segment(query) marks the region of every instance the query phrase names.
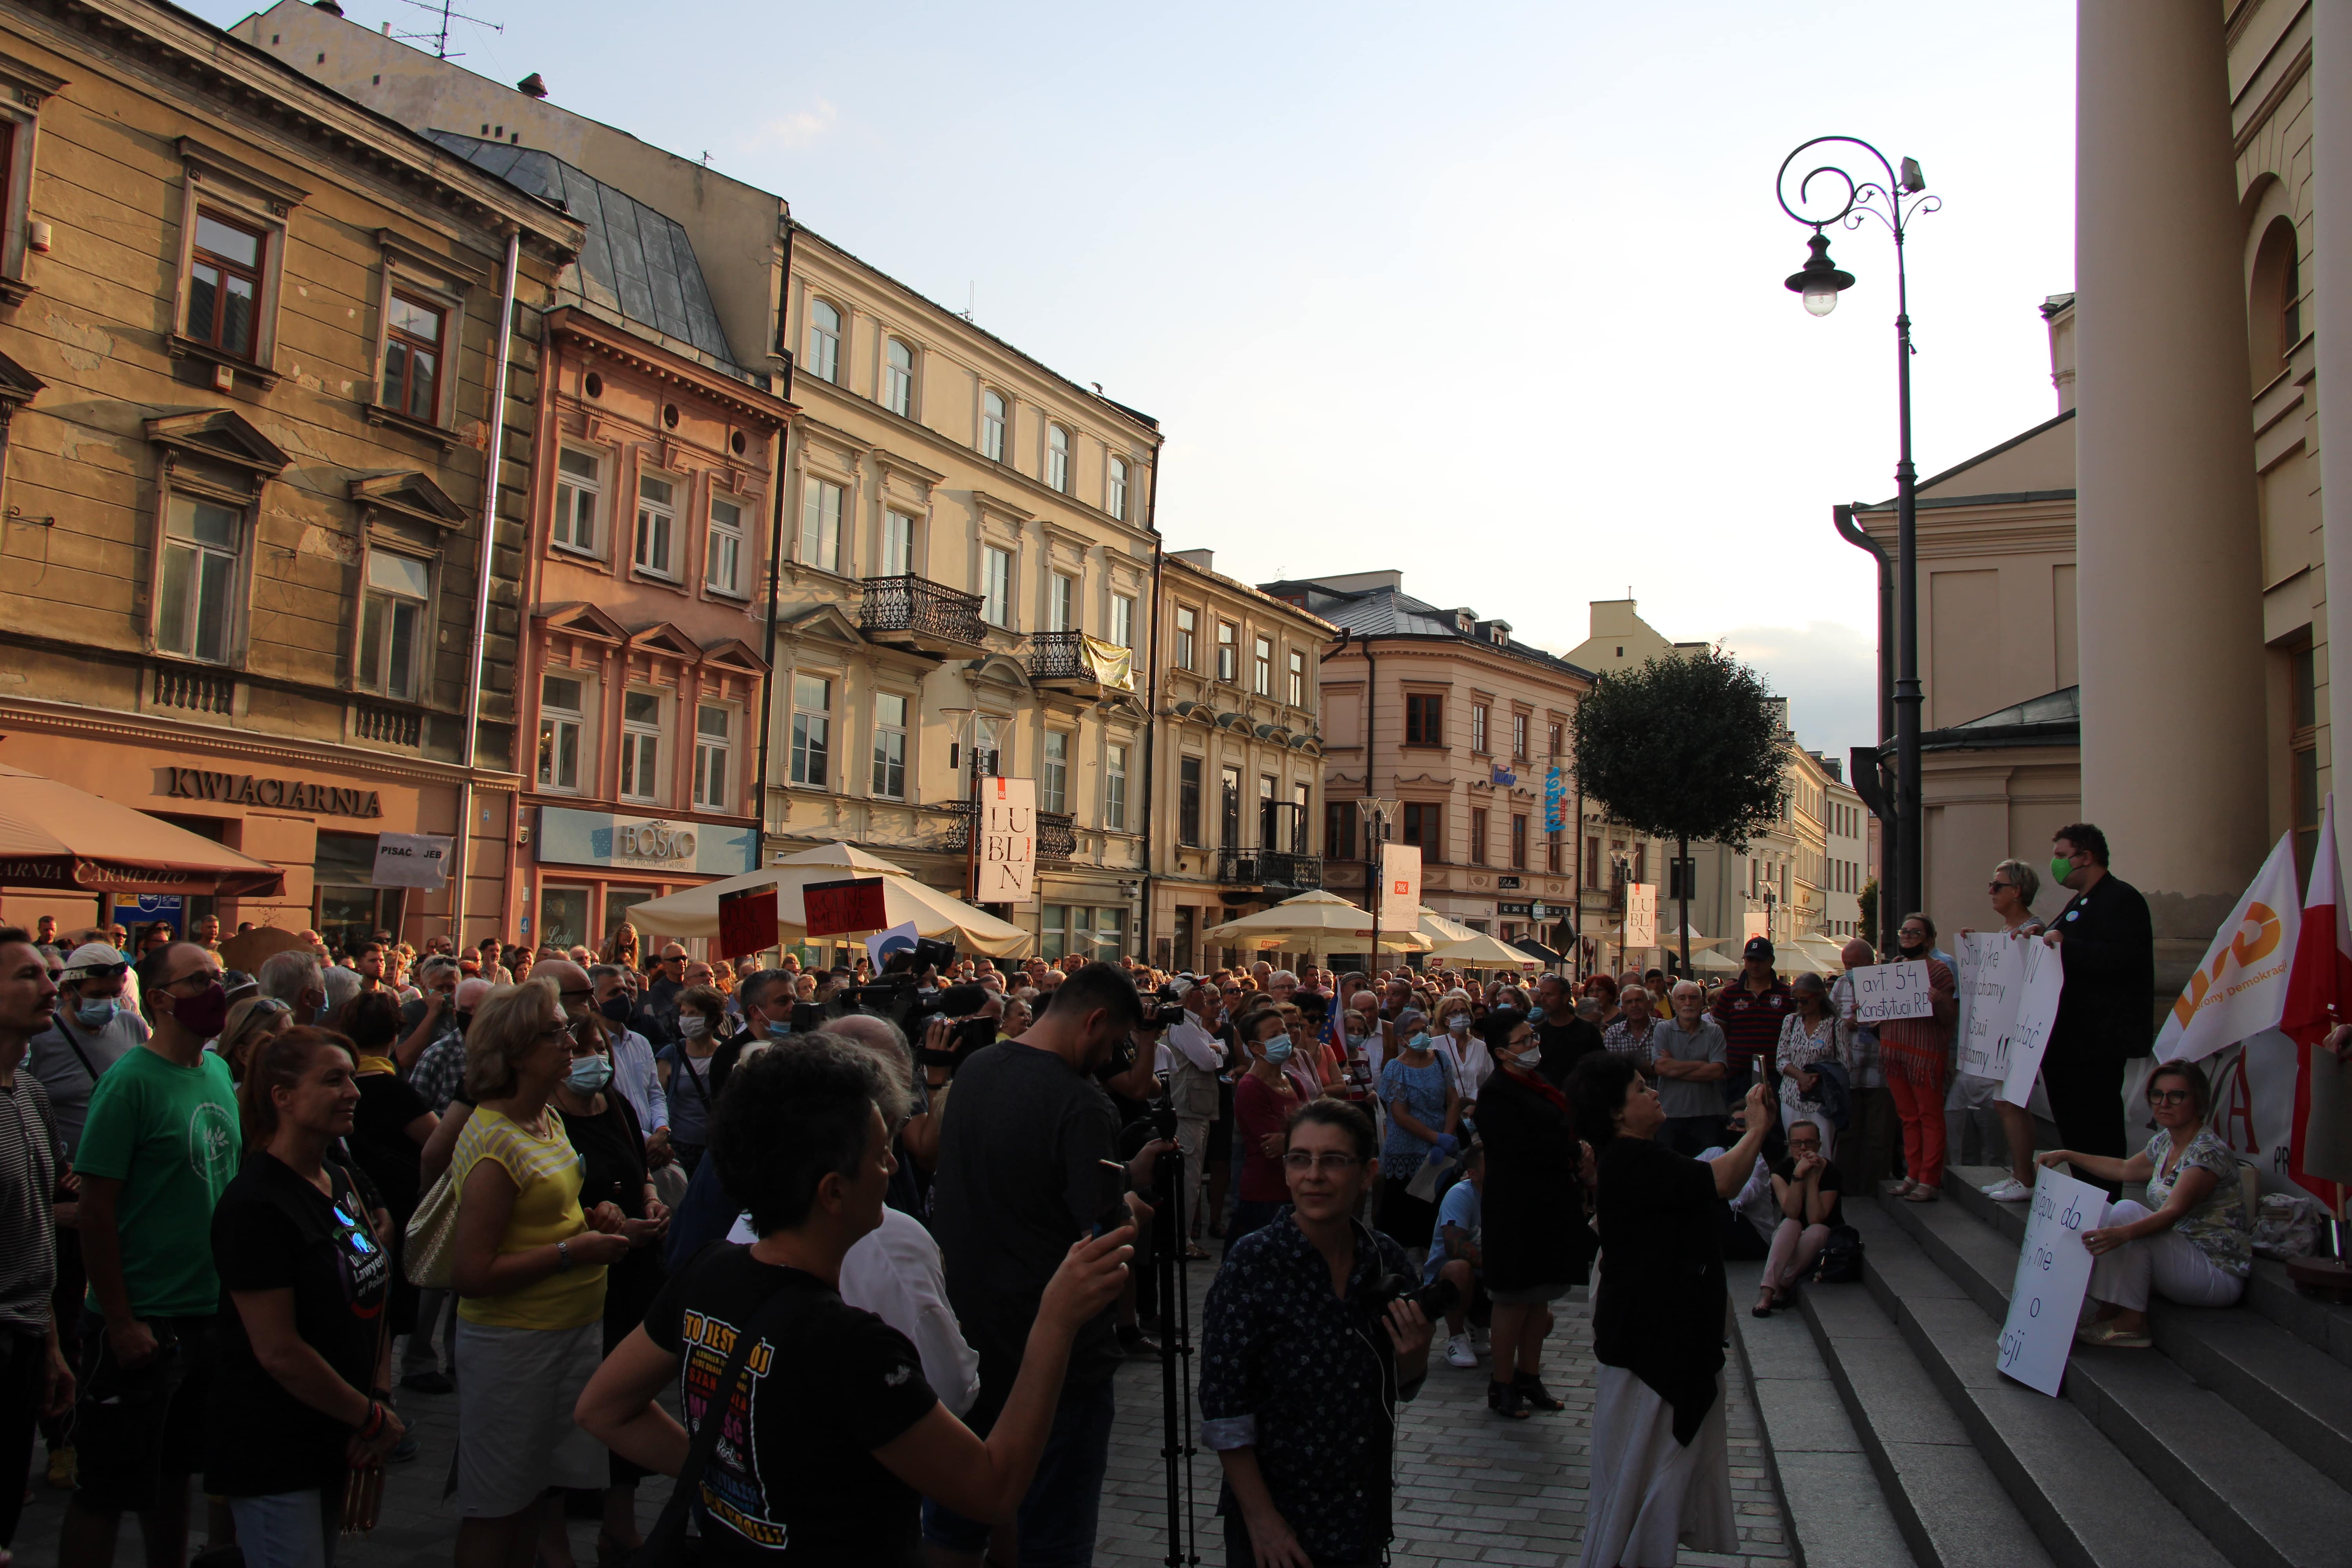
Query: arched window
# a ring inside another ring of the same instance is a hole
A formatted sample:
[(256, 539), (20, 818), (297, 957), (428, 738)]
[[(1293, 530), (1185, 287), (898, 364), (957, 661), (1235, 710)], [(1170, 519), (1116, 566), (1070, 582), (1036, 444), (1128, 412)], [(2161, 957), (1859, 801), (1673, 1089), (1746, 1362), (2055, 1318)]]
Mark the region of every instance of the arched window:
[(885, 388), (885, 402), (891, 411), (904, 416), (911, 417), (914, 378), (914, 353), (907, 343), (894, 338), (888, 341)]
[(1123, 521), (1127, 518), (1129, 469), (1127, 461), (1113, 456), (1108, 461), (1107, 471), (1105, 510), (1111, 515)]
[(2303, 335), (2298, 237), (2291, 218), (2282, 216), (2274, 218), (2264, 231), (2255, 258), (2249, 297), (2249, 332), (2252, 389), (2258, 392), (2285, 370), (2290, 353)]
[(983, 393), (983, 408), (981, 436), (981, 446), (983, 456), (992, 461), (1004, 462), (1007, 417), (1008, 411), (1005, 397), (993, 391)]
[(1057, 425), (1051, 425), (1048, 433), (1048, 447), (1045, 479), (1050, 487), (1065, 493), (1069, 491), (1070, 453), (1070, 437), (1067, 430)]
[(840, 310), (824, 300), (812, 300), (810, 307), (807, 353), (802, 369), (829, 383), (838, 383), (842, 321)]

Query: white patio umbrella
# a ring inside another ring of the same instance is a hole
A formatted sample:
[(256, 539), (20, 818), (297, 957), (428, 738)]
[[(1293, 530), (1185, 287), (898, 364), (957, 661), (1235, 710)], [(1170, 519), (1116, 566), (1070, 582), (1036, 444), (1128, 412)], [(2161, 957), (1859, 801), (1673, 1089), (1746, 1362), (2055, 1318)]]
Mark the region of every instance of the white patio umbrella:
[[(765, 868), (636, 905), (630, 917), (640, 928), (667, 936), (715, 936), (719, 932), (719, 904), (724, 895), (773, 885), (777, 892), (778, 942), (792, 945), (807, 941), (803, 889), (809, 884), (872, 877), (883, 879), (886, 914), (882, 931), (911, 921), (921, 936), (953, 941), (961, 952), (999, 957), (1022, 956), (1035, 940), (1033, 934), (920, 881), (906, 869), (847, 844), (833, 844), (797, 853)], [(839, 932), (820, 940), (850, 939), (872, 932)]]
[[(1230, 947), (1309, 952), (1349, 951), (1372, 942), (1372, 917), (1369, 911), (1332, 893), (1319, 890), (1303, 893), (1265, 909), (1200, 932), (1202, 941)], [(1381, 932), (1377, 944), (1380, 949), (1402, 952), (1428, 952), (1432, 940), (1418, 931)]]
[(1472, 967), (1528, 969), (1538, 967), (1538, 961), (1528, 954), (1492, 936), (1453, 921), (1424, 906), (1419, 911), (1419, 932), (1431, 941), (1430, 957)]

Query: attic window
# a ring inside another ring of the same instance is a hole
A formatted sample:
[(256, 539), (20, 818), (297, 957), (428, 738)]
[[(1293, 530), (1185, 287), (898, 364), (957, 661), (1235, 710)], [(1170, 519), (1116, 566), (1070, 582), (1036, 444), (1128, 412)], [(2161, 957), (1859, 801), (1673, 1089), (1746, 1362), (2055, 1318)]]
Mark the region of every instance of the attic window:
[(1493, 642), (1498, 646), (1507, 646), (1508, 637), (1507, 630), (1498, 624), (1491, 627), (1491, 637)]
[(1622, 658), (1625, 650), (1622, 645), (1616, 647), (1615, 653), (1615, 657)]

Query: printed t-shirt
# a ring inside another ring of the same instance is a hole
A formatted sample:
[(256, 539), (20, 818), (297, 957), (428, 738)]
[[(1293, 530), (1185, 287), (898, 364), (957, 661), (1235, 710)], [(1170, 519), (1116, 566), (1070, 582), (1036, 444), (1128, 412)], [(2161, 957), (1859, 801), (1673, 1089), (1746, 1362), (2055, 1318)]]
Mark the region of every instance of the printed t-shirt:
[[(475, 1165), (488, 1159), (502, 1167), (519, 1190), (498, 1250), (499, 1257), (528, 1251), (580, 1235), (586, 1226), (579, 1201), (585, 1163), (568, 1138), (560, 1113), (551, 1105), (543, 1112), (551, 1131), (543, 1140), (489, 1106), (478, 1107), (459, 1135), (452, 1161), (453, 1179), (462, 1190)], [(601, 1319), (606, 1268), (582, 1264), (556, 1273), (522, 1290), (494, 1297), (461, 1297), (458, 1312), (467, 1321), (488, 1325), (545, 1329), (572, 1329)]]
[[(79, 1173), (121, 1182), (116, 1210), (122, 1272), (131, 1309), (136, 1318), (209, 1317), (219, 1305), (219, 1283), (208, 1238), (214, 1207), (236, 1177), (242, 1143), (229, 1068), (216, 1056), (204, 1052), (194, 1067), (183, 1067), (143, 1047), (105, 1069), (92, 1093), (76, 1163)], [(100, 1310), (94, 1291), (87, 1299), (91, 1310)]]

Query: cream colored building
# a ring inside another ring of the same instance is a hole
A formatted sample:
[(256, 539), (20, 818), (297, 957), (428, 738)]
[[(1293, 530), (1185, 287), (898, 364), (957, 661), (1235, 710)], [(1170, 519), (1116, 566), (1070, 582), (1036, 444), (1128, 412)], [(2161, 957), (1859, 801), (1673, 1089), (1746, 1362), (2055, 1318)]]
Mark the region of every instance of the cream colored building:
[(1147, 801), (1155, 830), (1146, 953), (1160, 967), (1191, 968), (1212, 962), (1200, 931), (1324, 884), (1325, 857), (1348, 851), (1327, 841), (1320, 720), (1322, 662), (1339, 628), (1292, 604), (1214, 571), (1213, 552), (1199, 548), (1162, 555), (1152, 681), (1151, 788)]

